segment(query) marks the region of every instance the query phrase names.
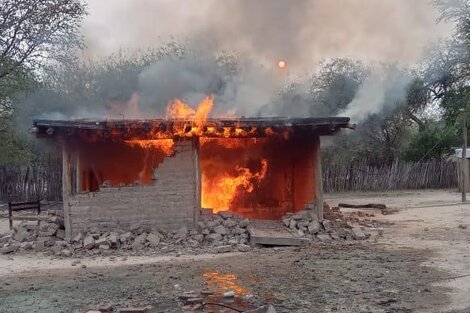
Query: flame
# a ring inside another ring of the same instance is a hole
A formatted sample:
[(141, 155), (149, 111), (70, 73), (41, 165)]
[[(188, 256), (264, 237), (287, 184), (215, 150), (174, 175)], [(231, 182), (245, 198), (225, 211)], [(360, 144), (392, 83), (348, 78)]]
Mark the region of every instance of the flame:
[(266, 159), (261, 159), (261, 168), (256, 172), (252, 172), (249, 168), (240, 166), (235, 167), (236, 175), (231, 175), (226, 172), (215, 178), (209, 179), (203, 173), (202, 180), (203, 190), (209, 191), (202, 194), (202, 206), (206, 208), (211, 208), (213, 212), (226, 211), (230, 209), (231, 205), (239, 192), (251, 193), (254, 189), (264, 178), (268, 167), (268, 163)]
[(210, 272), (206, 272), (202, 274), (207, 284), (208, 289), (213, 290), (218, 293), (223, 293), (229, 291), (233, 291), (240, 296), (246, 295), (250, 292), (247, 289), (239, 285), (237, 281), (238, 277), (233, 273), (221, 274), (217, 271)]
[(133, 139), (131, 140), (125, 140), (124, 142), (129, 145), (133, 147), (139, 147), (145, 149), (158, 149), (162, 151), (166, 156), (170, 156), (173, 152), (173, 147), (174, 143), (173, 139), (161, 139), (147, 140)]

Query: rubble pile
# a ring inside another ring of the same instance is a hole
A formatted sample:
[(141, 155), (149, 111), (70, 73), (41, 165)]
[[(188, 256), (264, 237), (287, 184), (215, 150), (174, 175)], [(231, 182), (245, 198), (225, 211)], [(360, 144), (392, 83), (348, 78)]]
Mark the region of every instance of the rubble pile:
[(96, 227), (92, 227), (86, 232), (82, 232), (74, 236), (70, 242), (65, 241), (65, 232), (63, 228), (63, 218), (54, 218), (47, 222), (41, 222), (40, 226), (23, 222), (14, 228), (13, 234), (0, 235), (0, 253), (4, 254), (26, 250), (33, 250), (64, 257), (85, 255), (111, 255), (116, 249), (130, 254), (165, 253), (175, 252), (180, 255), (182, 250), (187, 254), (203, 252), (211, 252), (222, 253), (235, 251), (246, 252), (252, 250), (248, 243), (249, 239), (247, 228), (251, 221), (229, 213), (202, 215), (195, 228), (191, 229), (185, 227), (172, 231), (157, 230), (138, 225), (131, 226), (129, 230), (103, 231)]
[(304, 237), (316, 241), (343, 240), (363, 240), (369, 238), (370, 234), (364, 231), (362, 226), (355, 222), (345, 221), (339, 210), (333, 210), (327, 209), (331, 212), (326, 216), (333, 217), (337, 217), (335, 220), (325, 218), (321, 223), (311, 211), (303, 211), (295, 213), (287, 213), (282, 219), (283, 224), (294, 232), (299, 237)]

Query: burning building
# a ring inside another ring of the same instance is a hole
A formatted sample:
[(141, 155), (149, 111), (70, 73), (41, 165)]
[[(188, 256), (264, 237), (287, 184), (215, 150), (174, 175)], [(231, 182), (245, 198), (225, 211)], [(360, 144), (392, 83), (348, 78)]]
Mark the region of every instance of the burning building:
[(321, 220), (323, 207), (321, 182), (320, 147), (320, 136), (333, 135), (343, 128), (351, 128), (348, 117), (319, 118), (207, 118), (212, 105), (212, 99), (207, 97), (195, 111), (179, 100), (170, 103), (165, 118), (124, 120), (34, 120), (34, 130), (38, 138), (48, 138), (61, 143), (63, 154), (63, 201), (65, 226), (67, 238), (92, 226), (97, 226), (105, 229), (126, 228), (136, 224), (162, 229), (173, 229), (184, 226), (193, 226), (201, 215), (208, 211), (216, 212), (227, 211), (246, 217), (257, 219), (279, 219), (287, 212), (294, 212), (307, 208)]

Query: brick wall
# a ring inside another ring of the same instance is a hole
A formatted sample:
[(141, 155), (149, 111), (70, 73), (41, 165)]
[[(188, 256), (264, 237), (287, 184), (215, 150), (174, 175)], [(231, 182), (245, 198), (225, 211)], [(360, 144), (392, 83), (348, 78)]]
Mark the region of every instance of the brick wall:
[(93, 226), (97, 226), (103, 229), (111, 229), (115, 228), (126, 229), (132, 225), (137, 224), (159, 229), (173, 229), (193, 224), (195, 214), (199, 208), (196, 182), (195, 153), (192, 141), (176, 142), (174, 147), (175, 155), (171, 157), (166, 157), (155, 171), (155, 179), (151, 185), (147, 185), (128, 187), (106, 187), (97, 192), (91, 192), (70, 196), (64, 204), (69, 206), (71, 231), (74, 234)]

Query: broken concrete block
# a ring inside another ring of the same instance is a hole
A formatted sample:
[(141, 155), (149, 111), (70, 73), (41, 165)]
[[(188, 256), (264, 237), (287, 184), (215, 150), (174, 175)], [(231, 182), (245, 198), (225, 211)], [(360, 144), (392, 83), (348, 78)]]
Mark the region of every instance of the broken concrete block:
[(223, 226), (227, 228), (232, 228), (236, 226), (237, 226), (237, 222), (234, 220), (230, 218), (226, 219), (223, 223)]
[(134, 243), (138, 243), (144, 245), (147, 239), (147, 234), (145, 233), (143, 233), (139, 235), (135, 238)]
[(12, 253), (18, 251), (19, 247), (19, 245), (15, 244), (11, 244), (9, 245), (4, 247), (0, 249), (0, 252), (3, 254), (7, 254)]
[(108, 241), (107, 237), (102, 237), (100, 238), (96, 240), (95, 239), (95, 243), (94, 246), (98, 248), (99, 246), (104, 245), (108, 245), (109, 247), (110, 243)]
[(322, 221), (323, 228), (327, 231), (330, 231), (332, 228), (331, 221), (326, 219)]
[(283, 224), (287, 227), (289, 227), (290, 223), (290, 219), (289, 219), (285, 217), (282, 219)]
[(360, 227), (355, 227), (351, 229), (353, 236), (354, 239), (357, 240), (363, 240), (367, 238), (366, 234), (364, 233)]
[(119, 242), (119, 240), (117, 234), (110, 234), (107, 238), (107, 240), (109, 243), (111, 247), (117, 247)]
[(97, 247), (101, 250), (108, 250), (110, 249), (110, 245), (108, 244), (101, 244)]
[(64, 249), (60, 251), (60, 255), (64, 257), (70, 257), (72, 255), (71, 251), (67, 249)]
[(225, 211), (222, 211), (218, 213), (219, 215), (220, 216), (225, 220), (230, 218), (233, 217), (233, 214), (229, 212)]
[(204, 235), (202, 234), (198, 234), (193, 236), (194, 240), (198, 241), (199, 243), (203, 242), (204, 239)]
[(210, 234), (206, 236), (205, 235), (205, 240), (209, 242), (210, 243), (215, 242), (213, 241), (218, 241), (222, 240), (223, 236), (217, 233), (212, 233), (214, 234)]
[(223, 226), (221, 225), (217, 225), (219, 226), (214, 227), (213, 231), (217, 234), (224, 235), (228, 234), (228, 230)]
[(23, 242), (20, 244), (20, 248), (24, 250), (31, 250), (33, 248), (33, 244), (35, 243), (32, 242)]
[(65, 239), (65, 230), (63, 229), (58, 229), (56, 232), (56, 237), (63, 240)]
[(238, 234), (236, 235), (244, 234), (246, 231), (247, 230), (238, 226), (237, 226), (233, 228), (232, 231), (233, 234)]
[(314, 220), (308, 224), (307, 229), (310, 234), (317, 234), (320, 230), (320, 223), (316, 220)]
[(95, 244), (95, 241), (93, 237), (92, 236), (88, 236), (84, 238), (83, 244), (84, 248), (89, 250), (94, 248)]
[(244, 244), (238, 244), (237, 246), (237, 250), (241, 252), (249, 252), (251, 249), (252, 248), (248, 245)]
[(73, 239), (73, 242), (81, 242), (84, 238), (84, 234), (82, 232), (78, 233)]
[(125, 243), (129, 241), (132, 237), (132, 233), (131, 232), (127, 232), (119, 236), (119, 241), (120, 239), (121, 243)]
[(36, 241), (34, 245), (34, 248), (35, 252), (40, 252), (44, 251), (45, 247), (45, 242), (43, 241)]
[(131, 246), (131, 249), (136, 252), (139, 252), (143, 250), (144, 246), (145, 245), (139, 242), (135, 241)]
[(241, 220), (238, 224), (239, 224), (239, 227), (244, 228), (245, 228), (250, 224), (250, 220), (245, 218), (246, 219)]
[(179, 229), (178, 229), (175, 235), (174, 234), (174, 239), (186, 239), (186, 236), (187, 238), (189, 232), (187, 227), (183, 227)]
[(30, 234), (29, 233), (25, 228), (19, 228), (13, 236), (13, 239), (19, 242), (22, 242), (27, 240)]
[(147, 308), (130, 307), (130, 308), (119, 309), (118, 312), (119, 313), (147, 313), (149, 312)]
[(232, 250), (232, 246), (230, 245), (222, 245), (224, 246), (220, 246), (216, 247), (216, 252), (219, 253), (224, 253), (231, 252)]
[(98, 308), (99, 312), (106, 313), (112, 312), (114, 308), (112, 304), (106, 304), (102, 305)]
[(296, 230), (297, 228), (297, 222), (293, 219), (291, 219), (289, 224), (289, 228), (292, 230)]
[(157, 247), (160, 241), (160, 236), (159, 236), (155, 234), (151, 233), (147, 235), (147, 240), (149, 243), (150, 247)]
[(324, 234), (320, 233), (316, 235), (316, 238), (320, 240), (321, 241), (330, 241), (331, 239), (330, 235), (328, 234)]

